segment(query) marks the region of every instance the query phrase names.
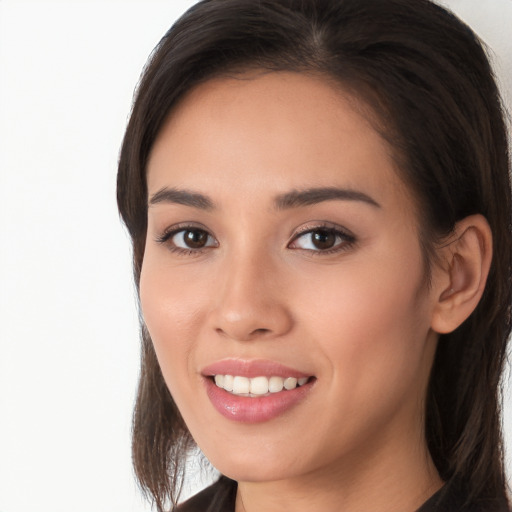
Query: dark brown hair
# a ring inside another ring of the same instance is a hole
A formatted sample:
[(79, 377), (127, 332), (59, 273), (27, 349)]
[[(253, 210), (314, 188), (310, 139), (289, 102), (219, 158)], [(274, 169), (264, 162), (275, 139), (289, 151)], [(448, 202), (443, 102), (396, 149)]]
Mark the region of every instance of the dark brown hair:
[[(456, 222), (473, 213), (484, 214), (493, 231), (494, 255), (485, 293), (471, 317), (454, 332), (440, 337), (426, 402), (426, 435), (429, 449), (448, 493), (453, 486), (466, 496), (468, 505), (487, 505), (491, 511), (507, 505), (500, 419), (500, 382), (511, 325), (511, 199), (507, 137), (498, 90), (487, 57), (477, 36), (451, 13), (427, 0), (204, 0), (190, 9), (159, 42), (142, 75), (120, 155), (117, 194), (119, 210), (132, 238), (135, 281), (138, 286), (143, 258), (147, 224), (147, 194), (145, 172), (148, 155), (166, 117), (187, 91), (203, 81), (224, 74), (236, 75), (251, 68), (321, 73), (363, 101), (375, 113), (380, 129), (394, 151), (402, 176), (416, 197), (422, 223), (421, 238), (427, 261), (431, 261), (436, 242), (451, 232)], [(162, 377), (149, 335), (142, 325), (142, 365), (133, 425), (133, 457), (136, 474), (143, 489), (153, 498), (160, 512), (168, 498), (175, 499), (185, 455), (192, 441)]]

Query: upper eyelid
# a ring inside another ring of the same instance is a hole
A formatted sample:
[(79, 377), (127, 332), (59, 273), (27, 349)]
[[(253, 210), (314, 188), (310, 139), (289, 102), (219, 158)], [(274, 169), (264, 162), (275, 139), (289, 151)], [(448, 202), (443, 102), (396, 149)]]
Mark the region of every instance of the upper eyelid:
[(334, 231), (338, 232), (343, 235), (349, 237), (356, 238), (354, 234), (348, 229), (340, 225), (327, 221), (316, 221), (318, 222), (307, 223), (301, 227), (293, 231), (290, 236), (291, 241), (302, 235), (324, 229), (325, 230)]
[[(322, 229), (336, 232), (348, 238), (356, 239), (355, 235), (348, 229), (332, 222), (328, 221), (313, 221), (295, 229), (289, 236), (288, 239), (287, 246), (294, 242), (299, 237)], [(195, 229), (204, 231), (210, 236), (219, 244), (218, 238), (216, 236), (211, 230), (202, 224), (197, 222), (186, 222), (186, 221), (171, 225), (164, 229), (156, 238), (157, 243), (167, 240), (181, 231), (191, 230)]]
[(316, 228), (307, 230), (297, 234), (291, 240), (288, 245), (294, 242), (305, 235), (308, 235), (320, 231), (325, 231), (334, 233), (342, 238), (353, 240), (355, 240), (354, 236), (341, 230), (334, 228)]
[[(216, 237), (211, 234), (210, 231), (202, 227), (188, 224), (184, 226), (176, 224), (167, 228), (159, 235), (155, 238), (155, 242), (164, 246), (165, 245), (172, 252), (183, 255), (184, 254), (192, 256), (193, 255), (198, 255), (207, 249), (218, 247), (219, 243)], [(215, 245), (207, 245), (197, 248), (185, 248), (175, 244), (172, 240), (179, 232), (191, 231), (195, 229), (196, 230), (205, 232), (209, 238), (213, 239)]]
[(207, 233), (214, 238), (216, 238), (214, 234), (205, 226), (200, 223), (190, 222), (181, 222), (169, 226), (163, 229), (158, 231), (157, 239), (162, 239), (160, 238), (171, 236), (180, 232), (180, 231), (193, 230), (195, 229), (203, 231)]
[[(330, 254), (342, 252), (349, 247), (353, 247), (357, 242), (356, 236), (350, 231), (338, 225), (328, 222), (324, 222), (315, 226), (306, 226), (301, 230), (295, 232), (291, 239), (287, 244), (287, 247), (296, 250), (304, 250), (311, 254), (324, 255), (326, 256)], [(334, 233), (342, 239), (341, 242), (331, 248), (323, 250), (321, 249), (306, 249), (299, 247), (290, 247), (298, 241), (301, 237), (322, 230), (329, 231)]]

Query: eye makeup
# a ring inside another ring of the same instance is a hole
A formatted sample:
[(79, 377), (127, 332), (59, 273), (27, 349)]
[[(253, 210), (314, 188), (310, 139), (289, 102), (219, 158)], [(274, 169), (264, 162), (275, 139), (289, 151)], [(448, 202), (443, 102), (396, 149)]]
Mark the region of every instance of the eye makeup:
[[(287, 245), (288, 249), (305, 251), (310, 254), (321, 255), (329, 255), (349, 250), (356, 242), (356, 237), (345, 228), (326, 221), (309, 223), (293, 233), (291, 241)], [(202, 254), (205, 250), (217, 248), (220, 244), (216, 239), (204, 226), (188, 223), (181, 223), (168, 228), (154, 240), (159, 244), (165, 245), (171, 252), (181, 255), (195, 255)]]

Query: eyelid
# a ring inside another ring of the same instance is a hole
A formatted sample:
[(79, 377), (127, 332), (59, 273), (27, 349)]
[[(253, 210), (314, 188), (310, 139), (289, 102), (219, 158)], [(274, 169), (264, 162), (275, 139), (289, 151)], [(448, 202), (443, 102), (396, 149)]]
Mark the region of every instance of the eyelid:
[[(287, 247), (297, 250), (301, 250), (313, 254), (325, 255), (343, 251), (353, 246), (357, 241), (356, 236), (349, 230), (337, 224), (326, 221), (320, 221), (316, 222), (311, 222), (299, 228), (293, 235)], [(298, 247), (289, 247), (302, 236), (322, 230), (331, 232), (342, 238), (344, 241), (336, 245), (329, 249), (322, 250), (320, 249), (306, 249)]]
[[(297, 229), (286, 246), (295, 250), (301, 250), (311, 254), (327, 255), (332, 253), (341, 252), (353, 246), (357, 240), (351, 231), (337, 224), (327, 221), (314, 221), (306, 224)], [(204, 225), (196, 222), (181, 222), (168, 227), (159, 235), (155, 239), (156, 242), (163, 245), (167, 244), (169, 249), (180, 254), (199, 254), (208, 249), (218, 247), (219, 243), (215, 235)], [(331, 248), (327, 249), (309, 249), (298, 247), (291, 247), (294, 242), (302, 236), (322, 230), (331, 232), (343, 240)], [(192, 248), (186, 249), (169, 242), (174, 236), (183, 231), (194, 230), (204, 231), (209, 237), (215, 241), (215, 244), (195, 249)]]
[[(219, 244), (216, 238), (207, 227), (199, 223), (193, 222), (181, 222), (165, 228), (161, 234), (156, 236), (155, 240), (158, 244), (167, 245), (168, 249), (179, 254), (200, 254), (205, 250), (214, 247), (218, 247)], [(215, 241), (215, 245), (209, 245), (195, 249), (191, 248), (187, 249), (175, 245), (170, 242), (173, 237), (179, 233), (188, 230), (195, 230), (204, 232)]]
[(200, 223), (194, 222), (181, 222), (168, 226), (159, 232), (162, 234), (157, 234), (154, 241), (161, 242), (166, 240), (178, 232), (189, 229), (191, 230), (195, 229), (198, 230), (202, 230), (213, 236), (209, 229), (205, 226)]

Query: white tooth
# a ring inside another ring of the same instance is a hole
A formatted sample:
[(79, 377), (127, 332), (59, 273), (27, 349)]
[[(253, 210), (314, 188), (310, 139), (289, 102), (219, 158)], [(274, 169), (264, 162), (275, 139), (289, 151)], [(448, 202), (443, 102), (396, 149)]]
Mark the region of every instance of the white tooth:
[(227, 391), (233, 391), (233, 385), (234, 377), (230, 375), (227, 375), (223, 376), (223, 388)]
[(289, 377), (285, 379), (284, 384), (284, 388), (287, 390), (291, 390), (297, 387), (297, 379), (292, 377)]
[(298, 379), (298, 385), (301, 386), (305, 384), (308, 380), (308, 377), (306, 377)]
[(283, 390), (284, 383), (284, 379), (280, 377), (276, 376), (272, 376), (269, 380), (268, 386), (271, 393), (275, 393), (279, 392)]
[(269, 382), (267, 378), (263, 376), (250, 379), (250, 393), (258, 395), (263, 395), (269, 392)]
[(233, 393), (238, 394), (245, 394), (249, 393), (250, 382), (248, 378), (246, 377), (239, 376), (235, 376), (233, 380)]
[(215, 375), (215, 379), (214, 377), (215, 383), (218, 387), (223, 388), (224, 376), (222, 375)]

